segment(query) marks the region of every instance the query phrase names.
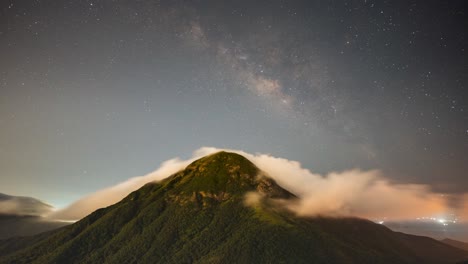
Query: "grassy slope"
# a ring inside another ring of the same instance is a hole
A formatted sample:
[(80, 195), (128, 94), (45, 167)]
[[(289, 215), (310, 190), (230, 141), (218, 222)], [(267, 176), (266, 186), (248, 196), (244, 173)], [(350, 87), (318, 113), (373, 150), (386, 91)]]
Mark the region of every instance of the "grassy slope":
[[(282, 189), (271, 180), (264, 178), (257, 180), (258, 169), (246, 159), (236, 154), (222, 152), (198, 160), (182, 171), (159, 183), (151, 183), (132, 193), (119, 203), (97, 211), (80, 221), (48, 235), (33, 237), (27, 248), (15, 252), (5, 251), (0, 259), (0, 263), (195, 263), (402, 263), (442, 263), (443, 258), (449, 262), (458, 261), (463, 253), (430, 239), (424, 241), (429, 248), (442, 245), (439, 254), (443, 257), (433, 256), (425, 259), (420, 249), (411, 244), (415, 237), (392, 232), (387, 228), (365, 220), (353, 219), (328, 219), (324, 218), (302, 219), (268, 205), (268, 199), (253, 207), (243, 205), (245, 194), (250, 191), (263, 192), (265, 196), (294, 199), (293, 195)], [(4, 247), (4, 243), (0, 243), (0, 253)]]

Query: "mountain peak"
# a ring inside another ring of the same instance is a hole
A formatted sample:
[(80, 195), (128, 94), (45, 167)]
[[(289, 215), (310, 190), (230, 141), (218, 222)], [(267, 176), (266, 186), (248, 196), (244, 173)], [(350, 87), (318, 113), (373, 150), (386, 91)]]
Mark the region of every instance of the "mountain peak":
[(231, 152), (221, 151), (201, 158), (188, 165), (186, 169), (191, 170), (191, 169), (200, 168), (216, 168), (217, 170), (222, 169), (226, 169), (231, 172), (239, 172), (242, 168), (242, 172), (253, 175), (257, 174), (259, 170), (253, 163), (243, 156), (239, 154)]
[(189, 165), (182, 173), (185, 181), (190, 182), (188, 185), (194, 190), (220, 192), (228, 193), (232, 195), (243, 195), (249, 191), (256, 191), (267, 197), (276, 198), (289, 198), (295, 196), (290, 193), (279, 186), (274, 180), (269, 177), (250, 161), (242, 155), (236, 153), (221, 151), (202, 158)]

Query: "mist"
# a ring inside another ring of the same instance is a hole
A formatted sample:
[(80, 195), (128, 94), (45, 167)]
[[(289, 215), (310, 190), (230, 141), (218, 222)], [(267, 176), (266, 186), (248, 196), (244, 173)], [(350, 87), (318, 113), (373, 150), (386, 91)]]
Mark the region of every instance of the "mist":
[(49, 214), (53, 210), (52, 206), (41, 201), (30, 197), (14, 196), (7, 195), (3, 194), (0, 194), (0, 214), (6, 215), (29, 216), (41, 216)]

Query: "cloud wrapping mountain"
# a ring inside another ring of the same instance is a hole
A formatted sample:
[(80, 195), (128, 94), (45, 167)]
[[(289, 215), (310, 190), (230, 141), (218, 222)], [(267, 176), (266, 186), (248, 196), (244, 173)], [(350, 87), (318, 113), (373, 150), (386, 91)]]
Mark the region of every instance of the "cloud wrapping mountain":
[[(377, 170), (364, 171), (356, 169), (339, 172), (332, 172), (325, 175), (317, 174), (301, 167), (299, 162), (271, 156), (264, 154), (251, 154), (236, 150), (225, 150), (242, 155), (251, 161), (259, 168), (275, 180), (282, 186), (299, 197), (297, 202), (285, 204), (288, 208), (303, 216), (325, 215), (330, 216), (354, 216), (375, 219), (401, 220), (412, 219), (423, 216), (441, 215), (457, 209), (459, 214), (466, 218), (468, 202), (459, 208), (450, 208), (448, 200), (441, 194), (432, 192), (428, 186), (420, 184), (400, 184), (392, 183), (388, 180)], [(145, 176), (132, 178), (117, 185), (93, 193), (75, 202), (68, 207), (49, 215), (51, 218), (67, 220), (79, 219), (99, 208), (108, 206), (117, 202), (133, 191), (139, 188), (148, 182), (161, 180), (182, 169), (195, 160), (202, 157), (222, 150), (210, 147), (203, 147), (194, 152), (193, 157), (187, 160), (172, 159), (162, 163), (159, 169)]]
[(131, 178), (119, 184), (98, 191), (82, 198), (73, 203), (69, 206), (65, 208), (52, 213), (48, 215), (48, 218), (64, 220), (78, 220), (91, 213), (97, 209), (109, 206), (119, 201), (129, 194), (129, 193), (138, 189), (148, 182), (161, 180), (173, 174), (189, 165), (195, 159), (183, 160), (176, 158), (163, 162), (160, 167), (160, 168), (153, 172), (144, 176), (136, 177)]

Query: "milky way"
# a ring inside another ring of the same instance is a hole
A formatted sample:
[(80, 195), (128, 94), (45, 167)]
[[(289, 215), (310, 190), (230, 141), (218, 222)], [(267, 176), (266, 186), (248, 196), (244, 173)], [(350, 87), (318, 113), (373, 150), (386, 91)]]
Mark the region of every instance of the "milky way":
[(445, 3), (422, 1), (399, 3), (375, 1), (326, 2), (300, 1), (111, 1), (1, 1), (0, 10), (0, 178), (1, 192), (39, 197), (59, 206), (63, 206), (84, 194), (151, 171), (162, 161), (175, 156), (189, 157), (192, 151), (204, 145), (265, 153), (300, 161), (304, 167), (318, 173), (356, 169), (377, 169), (396, 183), (429, 184), (434, 191), (450, 195), (468, 192), (468, 157), (467, 34), (466, 6), (461, 0)]

